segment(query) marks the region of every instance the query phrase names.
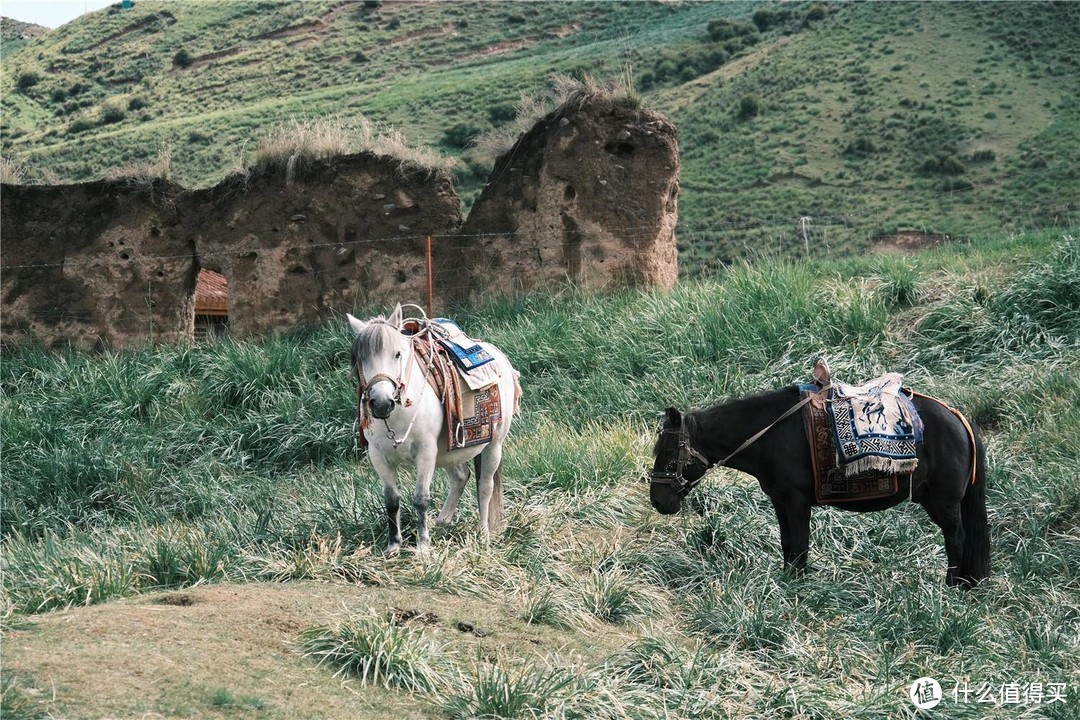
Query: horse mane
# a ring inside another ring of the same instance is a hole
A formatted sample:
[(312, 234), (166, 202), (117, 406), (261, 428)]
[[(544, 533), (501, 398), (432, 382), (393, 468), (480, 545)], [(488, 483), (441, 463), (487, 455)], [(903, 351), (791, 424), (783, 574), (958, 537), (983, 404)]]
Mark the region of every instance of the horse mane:
[(697, 407), (689, 409), (683, 416), (693, 414), (698, 417), (707, 416), (713, 411), (739, 409), (747, 407), (753, 408), (761, 405), (763, 400), (770, 400), (784, 393), (799, 389), (797, 385), (789, 385), (783, 387), (761, 391), (750, 395), (731, 396), (707, 407)]
[(351, 360), (354, 366), (358, 365), (362, 358), (368, 358), (376, 356), (389, 348), (394, 347), (400, 333), (387, 319), (381, 316), (377, 316), (369, 321), (363, 329), (356, 336), (352, 347)]

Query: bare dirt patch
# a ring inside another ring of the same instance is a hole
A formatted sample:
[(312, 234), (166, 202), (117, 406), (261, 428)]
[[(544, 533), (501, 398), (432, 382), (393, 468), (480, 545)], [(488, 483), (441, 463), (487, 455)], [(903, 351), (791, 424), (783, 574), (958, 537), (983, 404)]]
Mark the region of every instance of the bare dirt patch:
[(930, 248), (939, 247), (947, 241), (947, 236), (936, 233), (910, 232), (899, 232), (893, 234), (877, 236), (872, 239), (871, 248), (874, 252), (885, 254), (907, 254)]
[(18, 678), (22, 694), (51, 718), (145, 717), (149, 718), (250, 716), (261, 718), (428, 718), (438, 713), (422, 695), (360, 686), (356, 681), (334, 678), (334, 671), (303, 658), (296, 640), (303, 630), (357, 614), (372, 612), (418, 629), (459, 658), (492, 657), (534, 658), (553, 647), (580, 654), (585, 661), (599, 663), (633, 639), (630, 631), (606, 626), (587, 633), (556, 631), (517, 620), (513, 608), (418, 588), (374, 588), (354, 585), (302, 582), (278, 584), (212, 585), (34, 616), (4, 634), (4, 674)]

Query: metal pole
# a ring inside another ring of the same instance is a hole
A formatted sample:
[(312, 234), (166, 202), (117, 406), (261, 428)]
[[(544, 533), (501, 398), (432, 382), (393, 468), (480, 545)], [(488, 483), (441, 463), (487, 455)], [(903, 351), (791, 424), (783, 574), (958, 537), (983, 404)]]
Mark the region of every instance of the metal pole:
[(429, 234), (425, 239), (426, 269), (427, 312), (429, 317), (434, 317), (433, 306), (433, 283), (432, 260), (432, 238)]

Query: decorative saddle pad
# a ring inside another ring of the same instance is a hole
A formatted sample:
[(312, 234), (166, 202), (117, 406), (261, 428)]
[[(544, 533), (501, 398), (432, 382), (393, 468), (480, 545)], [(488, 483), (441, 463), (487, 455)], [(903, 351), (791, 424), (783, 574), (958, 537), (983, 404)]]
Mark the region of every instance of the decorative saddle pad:
[[(892, 374), (858, 387), (835, 383), (826, 396), (816, 384), (800, 385), (802, 396), (812, 395), (804, 410), (804, 422), (810, 448), (817, 502), (823, 505), (892, 496), (897, 492), (900, 480), (909, 477), (917, 465), (915, 446), (922, 441), (922, 422), (908, 396), (901, 391), (899, 374)], [(885, 381), (892, 399), (881, 400), (881, 394), (864, 388), (877, 387), (880, 381)], [(878, 404), (887, 405), (883, 411)]]
[(468, 381), (476, 381), (476, 377), (460, 370), (452, 359), (452, 355), (442, 343), (432, 343), (417, 337), (413, 343), (426, 378), (439, 396), (444, 408), (448, 450), (452, 450), (490, 442), (493, 438), (495, 425), (502, 417), (502, 400), (498, 382), (499, 375), (494, 365), (481, 368), (487, 380), (485, 385), (474, 388)]
[(828, 405), (835, 432), (838, 462), (849, 476), (868, 470), (875, 470), (892, 473), (911, 473), (917, 465), (916, 446), (922, 442), (922, 423), (909, 397), (902, 393), (902, 376), (898, 373), (889, 373), (862, 385), (855, 386), (834, 382), (831, 400)]

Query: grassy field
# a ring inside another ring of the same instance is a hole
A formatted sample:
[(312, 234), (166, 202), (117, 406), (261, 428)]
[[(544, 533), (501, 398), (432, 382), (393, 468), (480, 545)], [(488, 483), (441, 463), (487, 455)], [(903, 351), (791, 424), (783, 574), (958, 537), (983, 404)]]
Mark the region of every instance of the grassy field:
[(0, 74), (2, 151), (29, 182), (66, 182), (98, 178), (125, 166), (144, 164), (170, 148), (173, 179), (189, 186), (209, 186), (250, 159), (260, 140), (283, 123), (323, 119), (359, 124), (361, 116), (453, 161), (459, 193), (467, 209), (488, 177), (495, 155), (470, 143), (476, 137), (516, 133), (522, 97), (544, 96), (555, 75), (590, 76), (628, 89), (679, 127), (682, 166), (679, 237), (683, 273), (698, 272), (762, 250), (787, 256), (842, 257), (863, 252), (875, 236), (911, 229), (961, 237), (1074, 225), (1080, 190), (1080, 74), (1075, 44), (1080, 5), (1060, 2), (838, 4), (707, 2), (372, 3), (139, 1), (133, 9), (94, 12), (6, 55)]
[[(386, 559), (381, 484), (351, 438), (354, 392), (348, 373), (349, 330), (343, 322), (254, 343), (150, 348), (117, 354), (8, 352), (0, 365), (2, 474), (3, 718), (208, 717), (902, 718), (916, 716), (906, 692), (916, 677), (935, 676), (946, 694), (940, 716), (1077, 718), (1080, 697), (1080, 243), (1074, 230), (978, 237), (915, 255), (797, 263), (769, 256), (683, 283), (670, 292), (493, 300), (452, 313), (465, 329), (504, 348), (522, 374), (523, 413), (506, 448), (507, 528), (488, 545), (479, 541), (471, 489), (452, 528), (436, 532), (431, 553)], [(938, 529), (913, 505), (861, 516), (826, 507), (814, 512), (809, 575), (784, 577), (772, 507), (751, 478), (723, 469), (709, 476), (683, 515), (663, 517), (651, 510), (642, 478), (662, 408), (704, 406), (728, 397), (806, 380), (817, 355), (827, 355), (835, 377), (852, 383), (894, 369), (915, 389), (950, 401), (984, 429), (988, 451), (993, 576), (970, 593), (944, 587), (944, 554)], [(1043, 699), (1000, 704), (1005, 685), (1030, 691), (1039, 683)], [(1000, 703), (976, 702), (985, 685)], [(446, 490), (441, 475), (433, 489), (437, 505)]]

